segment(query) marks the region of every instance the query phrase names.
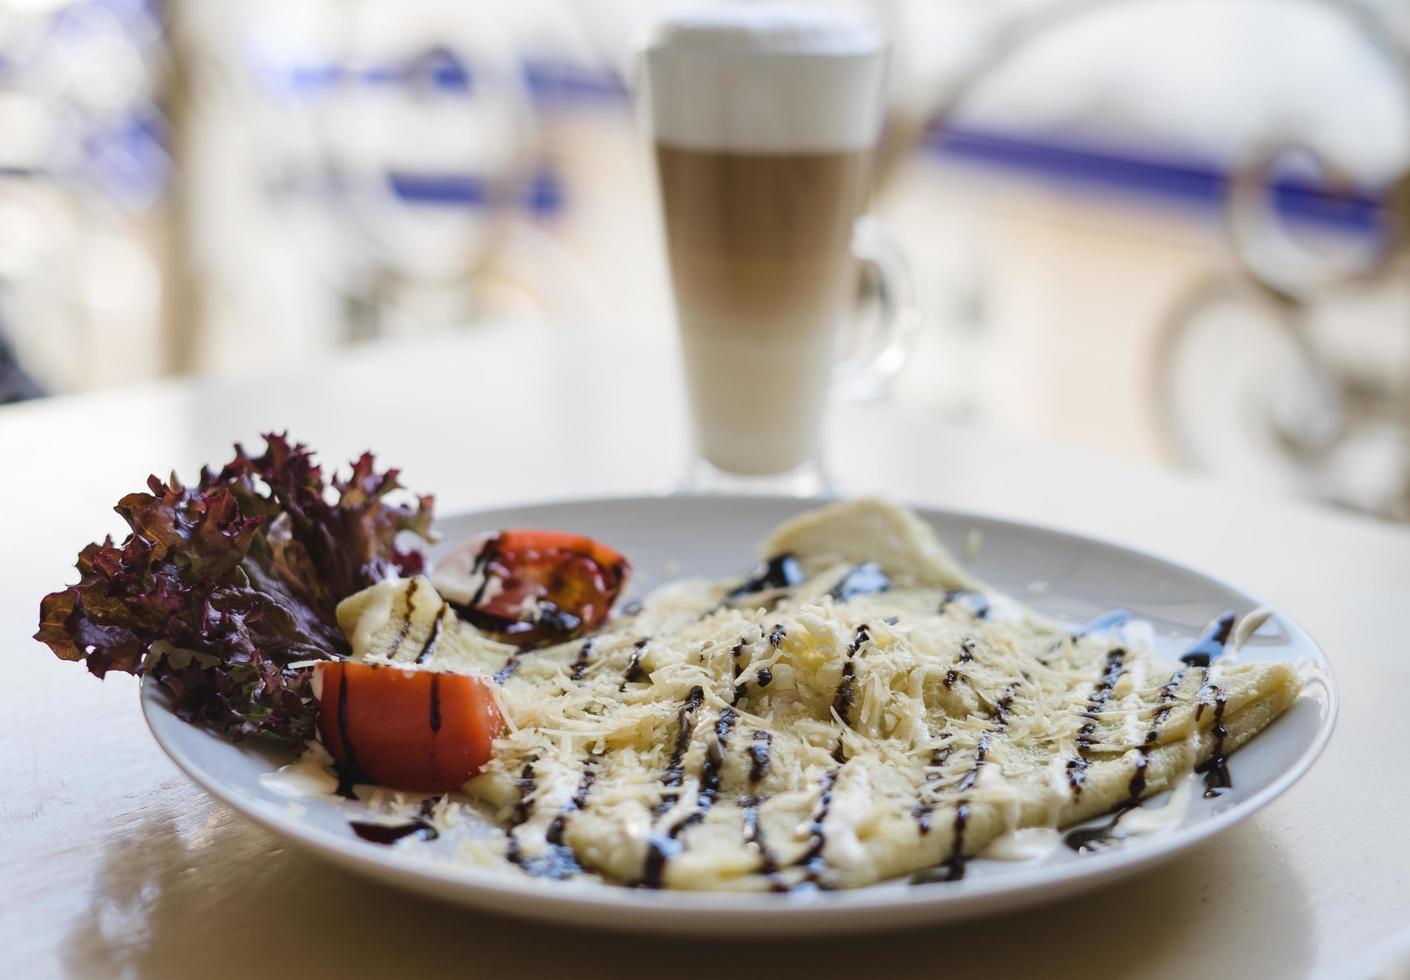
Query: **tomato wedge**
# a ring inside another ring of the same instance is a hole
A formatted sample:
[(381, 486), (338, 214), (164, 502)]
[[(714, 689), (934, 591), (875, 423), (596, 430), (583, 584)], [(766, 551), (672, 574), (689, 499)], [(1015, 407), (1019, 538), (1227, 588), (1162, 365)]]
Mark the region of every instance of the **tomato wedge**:
[(318, 728), (322, 740), (348, 784), (364, 781), (401, 790), (434, 793), (453, 791), (477, 774), (491, 756), (491, 743), (504, 726), (487, 680), (465, 675), (345, 661), (318, 663), (317, 668), (320, 681)]
[(562, 641), (586, 634), (601, 624), (607, 617), (630, 574), (630, 565), (620, 553), (595, 539), (567, 532), (516, 528), (471, 542), (442, 561), (436, 575), (469, 573), (478, 586), (471, 595), (448, 596), (462, 616), (476, 626), (524, 647)]

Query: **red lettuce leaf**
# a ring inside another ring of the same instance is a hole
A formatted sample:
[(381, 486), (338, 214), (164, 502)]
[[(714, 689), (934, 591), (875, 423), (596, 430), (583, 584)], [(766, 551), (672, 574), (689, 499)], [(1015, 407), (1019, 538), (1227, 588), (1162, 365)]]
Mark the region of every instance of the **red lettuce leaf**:
[[(149, 669), (173, 693), (179, 715), (239, 738), (262, 733), (301, 743), (315, 732), (316, 708), (310, 686), (312, 670), (298, 662), (345, 657), (349, 648), (334, 616), (338, 601), (383, 578), (422, 571), (422, 554), (398, 547), (396, 536), (406, 530), (429, 540), (433, 498), (425, 495), (408, 504), (387, 503), (386, 496), (399, 488), (396, 469), (378, 472), (370, 453), (354, 461), (348, 478), (325, 478), (307, 448), (270, 433), (264, 454), (253, 458), (237, 445), (235, 458), (217, 473), (205, 469), (194, 487), (150, 477), (147, 492), (126, 495), (115, 508), (132, 530), (120, 546), (110, 539), (86, 547), (78, 557), (79, 583), (43, 598), (37, 635), (61, 659), (83, 662), (99, 678), (112, 671), (140, 674)], [(164, 655), (149, 655), (158, 642)]]

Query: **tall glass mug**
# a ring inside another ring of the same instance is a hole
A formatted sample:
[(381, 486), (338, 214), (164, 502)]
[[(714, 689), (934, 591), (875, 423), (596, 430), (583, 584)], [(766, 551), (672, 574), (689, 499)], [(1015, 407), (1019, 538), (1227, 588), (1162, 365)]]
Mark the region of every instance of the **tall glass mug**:
[(865, 264), (877, 275), (885, 313), (868, 352), (854, 357), (853, 373), (895, 362), (898, 326), (907, 319), (897, 299), (910, 291), (900, 262), (871, 219), (863, 218), (871, 159), (882, 131), (886, 44), (860, 21), (815, 10), (750, 5), (679, 14), (657, 25), (643, 54), (646, 93), (697, 453), (691, 478), (694, 487), (812, 493), (825, 486), (819, 456), (821, 427), (842, 327), (857, 306), (859, 265)]

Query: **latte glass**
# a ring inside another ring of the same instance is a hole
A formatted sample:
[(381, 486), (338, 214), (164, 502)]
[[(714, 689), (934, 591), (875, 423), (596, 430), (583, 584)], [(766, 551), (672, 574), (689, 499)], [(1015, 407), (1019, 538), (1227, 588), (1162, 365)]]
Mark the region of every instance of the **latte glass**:
[(879, 37), (857, 20), (812, 10), (749, 5), (678, 15), (658, 25), (643, 55), (644, 78), (697, 457), (691, 487), (813, 493), (826, 486), (820, 462), (820, 435), (841, 332), (856, 310), (860, 269), (869, 268), (885, 302), (884, 322), (847, 371), (894, 370), (903, 324), (913, 317), (898, 300), (909, 292), (902, 262), (865, 209), (871, 162), (882, 128), (887, 51)]

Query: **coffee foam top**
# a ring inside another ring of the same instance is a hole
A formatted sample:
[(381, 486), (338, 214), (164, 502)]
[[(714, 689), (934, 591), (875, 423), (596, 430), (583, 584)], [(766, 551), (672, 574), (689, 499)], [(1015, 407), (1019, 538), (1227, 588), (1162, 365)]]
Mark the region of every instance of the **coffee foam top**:
[(861, 21), (835, 13), (802, 7), (764, 4), (729, 8), (714, 7), (669, 17), (658, 23), (651, 45), (670, 49), (724, 53), (789, 54), (836, 56), (876, 54), (883, 46), (879, 37)]
[(766, 4), (713, 8), (666, 17), (652, 32), (644, 53), (652, 130), (657, 141), (684, 148), (744, 152), (825, 152), (868, 148), (875, 143), (881, 126), (886, 47), (880, 37), (859, 19), (813, 9)]

